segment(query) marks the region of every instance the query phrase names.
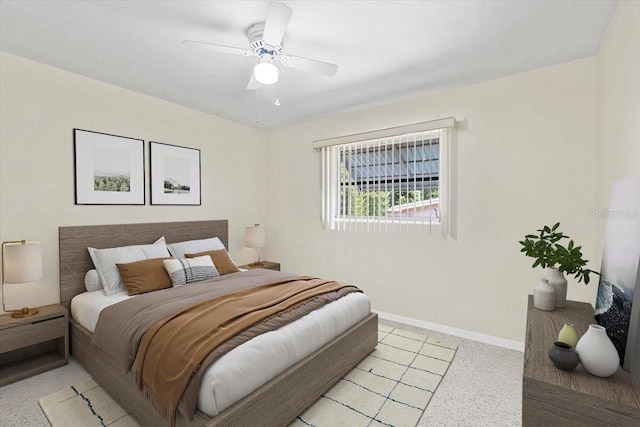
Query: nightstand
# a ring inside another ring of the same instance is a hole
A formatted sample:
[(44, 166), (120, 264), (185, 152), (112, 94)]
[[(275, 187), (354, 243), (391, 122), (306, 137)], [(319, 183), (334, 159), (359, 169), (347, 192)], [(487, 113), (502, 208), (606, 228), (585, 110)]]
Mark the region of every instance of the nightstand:
[(253, 269), (257, 268), (268, 269), (279, 271), (280, 271), (280, 263), (271, 262), (267, 261), (262, 261), (262, 265), (258, 266), (254, 266), (250, 264), (239, 266), (239, 268), (244, 269)]
[(68, 364), (68, 314), (66, 309), (58, 304), (38, 307), (40, 313), (27, 318), (12, 318), (10, 314), (0, 315), (0, 387), (20, 380), (64, 365)]

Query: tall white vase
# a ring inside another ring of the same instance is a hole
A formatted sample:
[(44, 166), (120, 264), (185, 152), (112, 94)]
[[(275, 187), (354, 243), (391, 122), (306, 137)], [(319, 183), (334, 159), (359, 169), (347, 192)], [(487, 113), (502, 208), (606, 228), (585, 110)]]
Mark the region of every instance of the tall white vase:
[(617, 371), (620, 361), (618, 353), (615, 347), (609, 338), (604, 327), (595, 324), (591, 324), (586, 332), (579, 340), (575, 349), (585, 370), (593, 375), (601, 377), (607, 377), (613, 374)]
[(566, 307), (567, 281), (563, 273), (556, 268), (547, 268), (547, 280), (550, 285), (555, 289), (556, 293), (556, 308), (561, 308)]

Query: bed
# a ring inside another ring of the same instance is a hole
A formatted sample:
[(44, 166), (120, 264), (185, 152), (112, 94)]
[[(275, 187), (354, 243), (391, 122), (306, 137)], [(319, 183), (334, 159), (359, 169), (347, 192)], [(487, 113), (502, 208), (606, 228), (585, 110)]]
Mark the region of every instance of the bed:
[[(317, 350), (310, 354), (214, 417), (210, 417), (198, 410), (191, 422), (179, 413), (175, 422), (179, 426), (275, 426), (286, 425), (319, 397), (375, 348), (377, 341), (377, 314), (369, 313), (364, 318)], [(86, 248), (91, 247), (100, 248), (151, 243), (160, 236), (164, 236), (168, 243), (190, 240), (217, 237), (228, 247), (228, 222), (224, 220), (202, 221), (59, 227), (61, 304), (70, 310), (72, 297), (85, 292), (84, 275), (93, 265)], [(169, 424), (137, 390), (132, 373), (121, 375), (107, 355), (91, 344), (91, 332), (70, 315), (70, 336), (71, 354), (117, 402), (144, 426), (160, 426)]]

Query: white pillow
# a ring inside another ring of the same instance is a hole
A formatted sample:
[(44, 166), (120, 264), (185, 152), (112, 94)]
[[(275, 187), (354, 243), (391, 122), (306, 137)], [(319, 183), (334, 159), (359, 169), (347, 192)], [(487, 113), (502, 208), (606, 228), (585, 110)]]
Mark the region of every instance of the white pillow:
[(96, 269), (91, 269), (86, 273), (84, 281), (87, 291), (90, 292), (98, 290), (103, 289), (103, 287)]
[(171, 255), (175, 258), (185, 258), (185, 254), (194, 254), (207, 251), (214, 250), (226, 249), (218, 237), (201, 239), (168, 244), (167, 246)]
[(219, 273), (216, 268), (210, 255), (184, 259), (168, 259), (163, 261), (166, 270), (170, 277), (174, 287), (218, 277)]
[(128, 263), (153, 258), (170, 257), (164, 237), (149, 245), (136, 245), (112, 248), (101, 249), (97, 249), (89, 247), (88, 250), (95, 266), (104, 289), (104, 293), (108, 296), (124, 290), (124, 285), (122, 281), (118, 270), (116, 266), (117, 263)]

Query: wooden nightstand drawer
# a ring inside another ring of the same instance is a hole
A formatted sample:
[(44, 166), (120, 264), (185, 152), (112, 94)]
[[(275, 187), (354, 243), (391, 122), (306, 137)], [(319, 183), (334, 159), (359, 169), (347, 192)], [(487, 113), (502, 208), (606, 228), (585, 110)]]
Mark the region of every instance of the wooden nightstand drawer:
[(3, 336), (0, 342), (0, 353), (8, 352), (16, 349), (25, 347), (45, 341), (65, 336), (65, 332), (66, 324), (64, 315), (56, 318), (37, 321), (30, 323), (3, 330)]

